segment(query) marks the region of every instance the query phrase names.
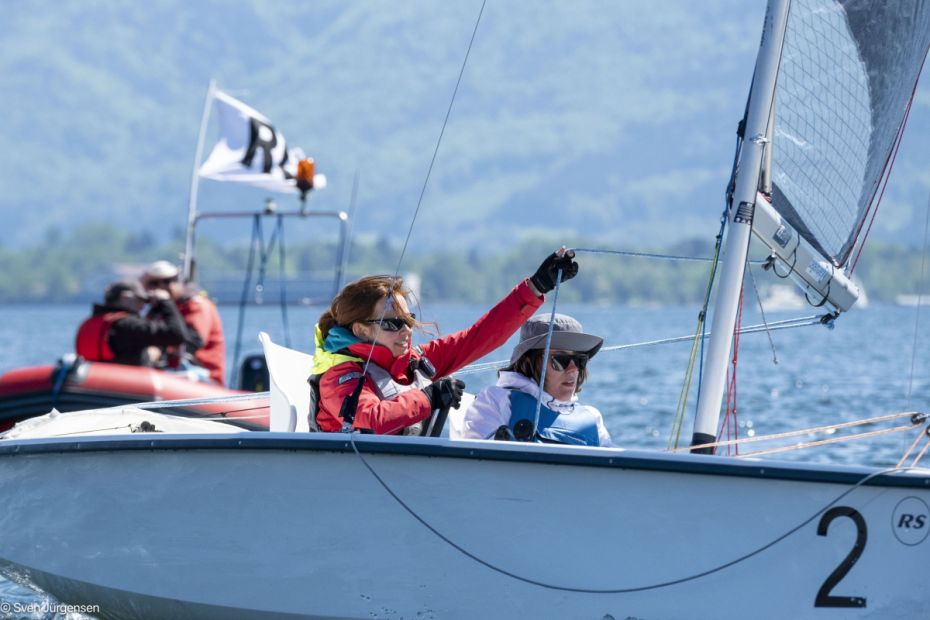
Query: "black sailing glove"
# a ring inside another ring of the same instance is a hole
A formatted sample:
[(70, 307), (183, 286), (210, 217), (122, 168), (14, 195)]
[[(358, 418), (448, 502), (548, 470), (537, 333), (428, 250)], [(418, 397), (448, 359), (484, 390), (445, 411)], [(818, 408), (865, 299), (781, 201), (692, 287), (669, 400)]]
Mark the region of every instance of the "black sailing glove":
[(530, 279), (535, 288), (542, 294), (548, 293), (555, 287), (558, 270), (562, 268), (562, 282), (566, 281), (574, 277), (578, 272), (578, 264), (573, 260), (575, 255), (572, 250), (566, 250), (561, 257), (555, 252), (545, 259), (536, 272)]
[(449, 377), (444, 377), (422, 389), (429, 399), (433, 410), (442, 410), (450, 407), (457, 408), (461, 401), (465, 386), (463, 381)]

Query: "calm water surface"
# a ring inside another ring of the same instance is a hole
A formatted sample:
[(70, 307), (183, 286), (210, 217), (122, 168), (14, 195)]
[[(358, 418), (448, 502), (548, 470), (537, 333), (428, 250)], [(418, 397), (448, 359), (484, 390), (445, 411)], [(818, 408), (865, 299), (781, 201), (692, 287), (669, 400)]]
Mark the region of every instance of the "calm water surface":
[[(770, 340), (765, 334), (747, 335), (742, 338), (737, 378), (739, 436), (772, 434), (909, 410), (930, 411), (930, 352), (922, 326), (930, 327), (930, 316), (917, 317), (915, 308), (876, 305), (844, 315), (832, 330), (820, 326), (774, 332)], [(615, 442), (626, 447), (661, 449), (666, 448), (690, 350), (690, 342), (606, 352), (595, 357), (581, 398), (600, 409)], [(0, 307), (0, 374), (15, 367), (54, 362), (59, 355), (72, 350), (75, 328), (90, 310), (85, 306), (51, 306), (15, 305)], [(587, 331), (606, 337), (606, 347), (691, 334), (697, 321), (695, 308), (650, 308), (565, 306), (559, 308), (581, 320)], [(885, 466), (893, 466), (913, 439), (913, 434), (896, 433), (856, 442), (849, 442), (775, 455), (771, 458)], [(257, 330), (267, 330), (276, 342), (286, 343), (286, 332), (279, 308), (266, 306), (248, 308), (243, 330), (243, 352), (258, 352)], [(436, 321), (443, 334), (468, 325), (484, 311), (484, 307), (433, 304), (420, 310), (425, 320)], [(312, 351), (312, 328), (321, 308), (292, 307), (287, 310), (291, 347)], [(34, 604), (50, 600), (44, 595), (0, 578), (0, 600)], [(234, 349), (238, 308), (221, 307), (230, 357)], [(494, 371), (463, 375), (470, 391), (477, 391), (495, 380)], [(816, 314), (810, 307), (805, 311), (767, 314), (768, 321)], [(746, 309), (744, 326), (763, 321), (757, 310)], [(682, 435), (690, 438), (695, 387)], [(484, 360), (493, 361), (507, 359), (512, 342)], [(79, 615), (32, 614), (23, 618), (87, 618)], [(856, 431), (875, 430), (887, 425), (873, 425)], [(795, 441), (808, 441), (815, 438), (806, 436)]]

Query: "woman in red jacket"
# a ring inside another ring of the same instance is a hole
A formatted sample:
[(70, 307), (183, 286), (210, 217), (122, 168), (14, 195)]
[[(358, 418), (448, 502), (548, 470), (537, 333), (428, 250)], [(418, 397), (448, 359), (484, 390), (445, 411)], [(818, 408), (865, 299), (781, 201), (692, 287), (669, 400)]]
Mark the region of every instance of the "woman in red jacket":
[(562, 270), (562, 281), (575, 277), (578, 269), (573, 252), (563, 248), (546, 258), (534, 275), (517, 285), (510, 293), (470, 327), (418, 347), (412, 347), (412, 330), (420, 325), (409, 310), (406, 299), (409, 293), (401, 278), (390, 276), (369, 276), (344, 286), (317, 324), (313, 379), (319, 379), (319, 400), (315, 418), (310, 420), (311, 426), (329, 432), (352, 429), (381, 434), (397, 434), (427, 419), (434, 410), (458, 405), (465, 385), (448, 375), (498, 348), (528, 319), (543, 302), (542, 296), (554, 288), (558, 269)]

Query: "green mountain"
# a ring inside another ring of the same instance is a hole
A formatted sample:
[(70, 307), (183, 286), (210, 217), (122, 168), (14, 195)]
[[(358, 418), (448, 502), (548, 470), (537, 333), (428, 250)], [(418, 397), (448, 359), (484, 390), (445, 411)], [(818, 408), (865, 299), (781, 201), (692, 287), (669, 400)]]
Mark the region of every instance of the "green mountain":
[[(416, 213), (411, 249), (494, 249), (540, 231), (593, 238), (614, 247), (668, 244), (686, 238), (713, 237), (731, 162), (735, 127), (744, 107), (765, 8), (737, 0), (640, 2), (491, 0), (484, 11), (419, 212), (417, 204), (482, 2), (402, 2), (158, 0), (143, 4), (118, 0), (56, 2), (4, 2), (0, 31), (0, 81), (5, 117), (0, 126), (0, 213), (6, 226), (0, 244), (13, 248), (31, 246), (54, 230), (66, 231), (86, 223), (105, 222), (164, 242), (185, 224), (191, 170), (204, 97), (209, 79), (269, 117), (292, 145), (301, 146), (329, 178), (329, 187), (311, 196), (314, 209), (348, 209), (354, 174), (360, 181), (354, 228), (357, 235), (404, 239)], [(920, 230), (913, 222), (930, 180), (922, 162), (907, 159), (907, 143), (888, 197), (890, 215), (879, 219), (878, 235)], [(267, 193), (204, 180), (199, 196), (202, 210), (259, 208)], [(223, 230), (219, 237), (246, 236), (245, 228)], [(280, 206), (296, 206), (296, 198), (277, 196)], [(915, 118), (912, 134), (927, 123)], [(927, 113), (919, 98), (916, 116)], [(211, 124), (208, 149), (217, 133)]]

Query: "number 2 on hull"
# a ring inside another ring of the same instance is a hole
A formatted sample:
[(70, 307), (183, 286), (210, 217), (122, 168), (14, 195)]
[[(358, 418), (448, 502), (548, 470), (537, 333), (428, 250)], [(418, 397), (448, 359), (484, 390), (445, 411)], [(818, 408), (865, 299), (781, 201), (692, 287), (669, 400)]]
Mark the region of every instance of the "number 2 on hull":
[(832, 595), (831, 591), (846, 575), (856, 563), (864, 550), (867, 539), (867, 528), (865, 520), (860, 513), (851, 507), (843, 506), (836, 506), (827, 511), (820, 520), (817, 529), (817, 535), (826, 536), (830, 523), (835, 519), (841, 517), (848, 517), (855, 523), (857, 534), (856, 540), (853, 547), (844, 559), (825, 580), (817, 593), (814, 606), (817, 607), (854, 608), (865, 608), (867, 600), (865, 597)]

